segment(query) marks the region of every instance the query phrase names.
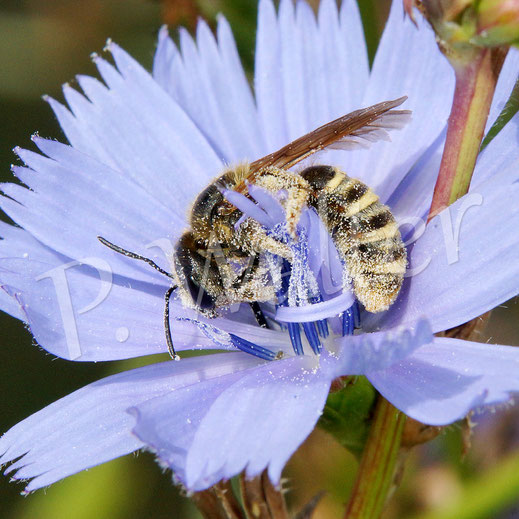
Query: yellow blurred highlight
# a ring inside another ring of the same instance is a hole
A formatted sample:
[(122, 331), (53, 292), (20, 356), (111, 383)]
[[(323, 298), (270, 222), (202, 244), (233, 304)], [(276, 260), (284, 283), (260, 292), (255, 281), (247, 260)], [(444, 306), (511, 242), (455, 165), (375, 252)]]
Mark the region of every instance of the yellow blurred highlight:
[(63, 518), (72, 519), (115, 519), (132, 517), (146, 502), (152, 489), (151, 485), (145, 485), (138, 473), (139, 465), (133, 456), (127, 456), (77, 474), (53, 485), (45, 490), (41, 490), (26, 497), (12, 513), (9, 519), (59, 519)]

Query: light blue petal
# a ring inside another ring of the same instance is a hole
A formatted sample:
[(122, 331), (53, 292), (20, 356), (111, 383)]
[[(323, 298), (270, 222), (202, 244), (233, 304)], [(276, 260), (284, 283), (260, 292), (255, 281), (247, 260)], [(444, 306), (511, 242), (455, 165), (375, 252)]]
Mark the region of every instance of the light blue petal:
[[(166, 352), (163, 320), (163, 297), (166, 287), (148, 285), (134, 281), (132, 288), (128, 287), (128, 280), (124, 278), (121, 284), (100, 278), (97, 270), (84, 264), (64, 269), (59, 265), (70, 265), (66, 258), (56, 257), (53, 263), (23, 259), (0, 259), (0, 282), (3, 289), (17, 300), (33, 335), (38, 344), (54, 355), (71, 360), (87, 361), (112, 360)], [(181, 341), (193, 344), (190, 327), (183, 325), (184, 333), (176, 336), (178, 348), (182, 349)], [(95, 302), (106, 296), (100, 303)], [(94, 303), (94, 308), (87, 310)]]
[(141, 262), (129, 259), (110, 250), (98, 241), (97, 236), (102, 236), (114, 243), (132, 251), (153, 259), (167, 271), (171, 270), (167, 254), (172, 248), (184, 225), (183, 218), (177, 217), (131, 180), (122, 178), (120, 173), (87, 156), (71, 147), (60, 143), (35, 137), (34, 142), (49, 158), (27, 150), (17, 149), (19, 155), (29, 167), (14, 167), (15, 175), (32, 189), (27, 189), (15, 184), (2, 184), (2, 192), (9, 196), (0, 198), (0, 206), (15, 222), (30, 232), (42, 243), (71, 258), (76, 259), (92, 256), (108, 261), (115, 272), (141, 280), (161, 282), (163, 277), (151, 268), (144, 268)]
[[(70, 104), (75, 99), (72, 106), (80, 119), (86, 121), (92, 120), (92, 112), (97, 116), (97, 125), (91, 131), (99, 133), (96, 128), (104, 126), (106, 139), (105, 144), (111, 151), (116, 170), (123, 173), (122, 177), (130, 178), (138, 184), (158, 202), (181, 218), (184, 217), (186, 207), (191, 201), (193, 193), (186, 184), (198, 185), (201, 189), (209, 182), (205, 170), (200, 167), (190, 154), (180, 135), (173, 119), (167, 124), (154, 115), (151, 106), (147, 107), (142, 103), (138, 110), (133, 106), (134, 96), (139, 95), (133, 93), (119, 73), (105, 61), (97, 57), (96, 64), (110, 83), (110, 89), (106, 88), (99, 80), (88, 76), (77, 76), (78, 83), (91, 103), (85, 102), (81, 96), (71, 89), (68, 98)], [(179, 185), (174, 178), (180, 174), (190, 177), (190, 182)], [(221, 165), (215, 160), (212, 170), (217, 172)], [(110, 76), (105, 70), (111, 69)], [(122, 190), (123, 186), (117, 187)]]
[(413, 246), (408, 249), (409, 270), (399, 297), (389, 310), (383, 314), (364, 314), (363, 326), (368, 329), (411, 323), (424, 314), (429, 319), (434, 332), (444, 330), (466, 322), (484, 313), (519, 293), (519, 235), (517, 231), (519, 224), (519, 163), (514, 163), (483, 183), (431, 220), (424, 233)]
[(228, 479), (245, 469), (249, 478), (258, 475), (267, 467), (272, 481), (277, 485), (285, 463), (313, 428), (322, 411), (331, 382), (315, 373), (315, 360), (308, 357), (298, 357), (269, 363), (241, 373), (199, 383), (190, 393), (186, 390), (176, 391), (137, 406), (135, 411), (137, 418), (136, 435), (156, 452), (162, 462), (172, 467), (190, 490), (203, 490), (222, 478)]
[(403, 130), (391, 133), (391, 142), (378, 142), (370, 153), (363, 150), (347, 152), (341, 162), (351, 176), (359, 178), (368, 184), (379, 196), (385, 202), (413, 165), (429, 147), (445, 126), (450, 110), (454, 87), (454, 73), (444, 56), (439, 52), (433, 31), (422, 17), (417, 17), (418, 29), (407, 16), (404, 20), (402, 3), (395, 0), (392, 5), (391, 12), (378, 48), (368, 84), (362, 103), (366, 106), (405, 95), (409, 98), (401, 108), (413, 110), (412, 120)]
[[(361, 107), (362, 100), (368, 83), (369, 70), (368, 59), (362, 23), (356, 2), (351, 0), (342, 1), (340, 14), (337, 10), (337, 3), (333, 0), (323, 0), (319, 5), (317, 45), (322, 54), (316, 58), (322, 62), (324, 77), (314, 79), (318, 81), (326, 81), (326, 97), (319, 102), (327, 102), (329, 108), (328, 119), (316, 121), (320, 125)], [(307, 73), (309, 79), (317, 72), (313, 69)], [(307, 35), (302, 35), (304, 41)]]
[(153, 62), (152, 75), (155, 81), (165, 90), (172, 95), (175, 83), (178, 81), (174, 74), (175, 67), (173, 61), (181, 59), (177, 49), (172, 39), (170, 38), (167, 25), (163, 25), (160, 29), (158, 34), (157, 47), (154, 55)]
[(265, 137), (268, 150), (272, 152), (289, 142), (288, 132), (286, 127), (284, 97), (279, 71), (281, 70), (281, 58), (280, 54), (281, 36), (278, 27), (277, 17), (272, 0), (260, 0), (258, 10), (258, 24), (256, 37), (254, 88), (258, 110), (258, 117)]
[(357, 108), (367, 81), (367, 59), (361, 21), (355, 3), (351, 1), (344, 2), (340, 17), (334, 1), (324, 1), (320, 9), (318, 24), (308, 4), (299, 2), (295, 11), (291, 0), (281, 0), (278, 16), (271, 0), (262, 0), (259, 5), (259, 12), (256, 51), (255, 88), (259, 116), (267, 142), (268, 150), (272, 152), (294, 139), (331, 120)]
[[(0, 222), (0, 234), (4, 239), (0, 241), (0, 287), (5, 295), (0, 301), (0, 308), (27, 322), (37, 342), (50, 353), (70, 360), (87, 361), (113, 360), (167, 352), (164, 325), (164, 294), (168, 288), (167, 279), (160, 284), (151, 284), (110, 274), (109, 266), (97, 257), (84, 258), (81, 264), (57, 253), (41, 244), (25, 231)], [(199, 326), (179, 318), (196, 319), (277, 351), (290, 348), (285, 334), (280, 331), (268, 330), (246, 323), (251, 308), (236, 311), (228, 310), (223, 318), (207, 320), (184, 307), (174, 298), (170, 304), (170, 320), (175, 347), (180, 351), (187, 349), (210, 349), (220, 347)]]
[[(113, 95), (118, 97), (126, 109), (130, 111), (139, 122), (137, 128), (130, 124), (129, 129), (124, 126), (127, 122), (123, 117), (114, 121), (121, 135), (129, 137), (129, 142), (134, 142), (135, 138), (128, 135), (129, 130), (136, 132), (142, 127), (145, 132), (140, 134), (137, 151), (143, 149), (143, 159), (150, 161), (158, 169), (149, 168), (150, 178), (142, 172), (129, 171), (146, 189), (154, 189), (155, 196), (169, 206), (178, 207), (186, 207), (212, 178), (220, 172), (222, 164), (209, 143), (189, 117), (137, 62), (114, 43), (110, 43), (109, 47), (120, 74), (104, 60), (96, 58), (95, 63)], [(189, 182), (178, 184), (178, 174), (189, 178)], [(162, 157), (155, 159), (151, 157), (156, 154)], [(157, 187), (157, 177), (161, 181)], [(134, 151), (130, 157), (135, 155)]]
[[(336, 37), (331, 43), (333, 49), (337, 43), (339, 47), (338, 52), (345, 54), (342, 61), (347, 67), (340, 80), (333, 84), (336, 92), (334, 106), (338, 105), (337, 113), (342, 112), (359, 107), (363, 97), (369, 81), (369, 64), (364, 32), (357, 1), (353, 0), (343, 0), (341, 4), (339, 16), (340, 20), (340, 28), (342, 39)], [(345, 96), (340, 86), (347, 79), (348, 89), (348, 105), (343, 105)], [(323, 12), (321, 31), (321, 36), (325, 36), (327, 29), (325, 21), (326, 17)], [(323, 9), (327, 5), (323, 3)]]
[[(409, 236), (419, 229), (426, 220), (431, 203), (435, 184), (440, 166), (445, 136), (443, 131), (429, 149), (412, 168), (393, 193), (387, 203), (396, 219), (401, 224), (411, 225), (411, 227), (404, 227), (403, 233)], [(470, 192), (477, 192), (479, 185), (505, 169), (512, 163), (519, 159), (519, 115), (516, 114), (482, 152), (478, 157), (470, 188)]]
[(411, 326), (407, 327), (396, 327), (382, 332), (368, 333), (352, 336), (347, 336), (335, 339), (334, 343), (331, 347), (331, 352), (335, 349), (336, 353), (332, 353), (324, 362), (323, 369), (331, 379), (347, 375), (360, 375), (385, 369), (406, 358), (419, 348), (432, 342), (433, 336), (430, 326), (426, 319), (421, 319)]
[(471, 190), (479, 191), (479, 185), (492, 178), (500, 172), (508, 168), (509, 165), (519, 160), (519, 114), (516, 114), (504, 127), (498, 134), (479, 155), (471, 184)]
[[(55, 402), (16, 425), (0, 438), (0, 464), (21, 458), (6, 469), (9, 473), (16, 471), (13, 477), (17, 479), (33, 479), (26, 488), (27, 492), (49, 485), (67, 476), (139, 449), (145, 445), (131, 432), (136, 420), (127, 412), (128, 408), (178, 389), (195, 385), (202, 379), (211, 379), (254, 366), (254, 357), (237, 353), (185, 359), (179, 362), (171, 361), (124, 372), (95, 382)], [(192, 400), (190, 406), (195, 408), (197, 403)]]
[[(63, 132), (72, 146), (86, 155), (95, 158), (104, 164), (113, 168), (117, 168), (116, 161), (110, 155), (109, 151), (105, 149), (106, 141), (102, 142), (98, 140), (93, 132), (88, 131), (88, 126), (86, 121), (79, 121), (75, 115), (64, 105), (49, 96), (42, 97), (49, 105), (57, 118)], [(72, 90), (67, 87), (67, 90)]]
[(19, 303), (13, 295), (11, 295), (11, 290), (5, 290), (0, 284), (0, 310), (6, 313), (19, 320), (23, 321), (25, 320), (25, 316), (21, 308)]
[(259, 126), (253, 97), (240, 62), (233, 36), (229, 25), (224, 17), (218, 17), (218, 43), (205, 22), (199, 21), (197, 32), (197, 46), (186, 31), (180, 30), (181, 52), (176, 49), (165, 28), (159, 33), (159, 44), (154, 64), (154, 77), (158, 82), (188, 114), (212, 144), (223, 161), (230, 163), (247, 160), (253, 160), (267, 153)]
[[(414, 166), (398, 186), (387, 202), (398, 222), (405, 222), (416, 227), (417, 217), (425, 221), (432, 200), (432, 196), (440, 165), (445, 135), (445, 130)], [(480, 184), (505, 168), (511, 163), (519, 159), (519, 140), (518, 131), (519, 115), (515, 115), (478, 157), (471, 185), (472, 190)], [(487, 131), (504, 106), (516, 81), (519, 74), (519, 52), (514, 49), (510, 49), (500, 76), (498, 82), (487, 124)]]
[(305, 133), (308, 126), (304, 109), (305, 103), (305, 91), (306, 85), (303, 74), (303, 66), (304, 58), (302, 52), (302, 43), (300, 31), (295, 22), (295, 15), (294, 2), (283, 0), (279, 4), (278, 24), (281, 41), (279, 49), (280, 68), (278, 72), (280, 79), (280, 85), (284, 102), (285, 112), (277, 116), (281, 118), (285, 117), (288, 140), (293, 140)]
[[(123, 177), (130, 177), (166, 207), (175, 209), (182, 217), (187, 205), (212, 177), (217, 174), (222, 166), (210, 145), (187, 115), (147, 72), (115, 44), (110, 43), (109, 47), (120, 71), (96, 55), (94, 60), (108, 88), (92, 78), (81, 76), (77, 80), (87, 92), (91, 102), (68, 85), (64, 86), (64, 94), (71, 112), (53, 100), (49, 101), (71, 144), (76, 148), (121, 173), (121, 184), (113, 188), (123, 192), (124, 186)], [(191, 177), (191, 181), (179, 187), (175, 180), (178, 171)]]
[[(326, 71), (328, 70), (326, 60), (327, 55), (324, 51), (324, 43), (321, 37), (321, 30), (317, 24), (317, 20), (311, 7), (305, 2), (301, 1), (296, 3), (296, 17), (298, 44), (301, 55), (298, 61), (299, 68), (298, 72), (307, 78), (313, 77), (312, 81), (294, 83), (293, 88), (298, 90), (300, 99), (304, 99), (305, 105), (304, 111), (298, 108), (299, 117), (303, 117), (308, 126), (315, 128), (333, 119), (332, 114), (332, 101), (329, 95), (329, 86), (327, 82)], [(348, 103), (348, 95), (343, 95), (344, 101)], [(332, 59), (333, 54), (328, 56), (328, 60)]]
[(367, 374), (370, 380), (380, 393), (394, 405), (411, 417), (424, 423), (432, 425), (446, 425), (464, 417), (468, 412), (476, 408), (509, 400), (511, 394), (519, 391), (519, 350), (514, 347), (484, 344), (445, 338), (435, 338), (432, 344), (424, 346), (416, 351), (408, 358), (386, 370)]
[(427, 150), (413, 166), (391, 195), (387, 203), (396, 220), (401, 227), (402, 236), (408, 237), (419, 232), (420, 227), (424, 227), (429, 209), (431, 205), (434, 188), (438, 175), (445, 141), (446, 127)]
[[(136, 406), (128, 411), (136, 418), (136, 425), (133, 431), (135, 435), (145, 443), (148, 449), (155, 454), (160, 465), (173, 470), (173, 477), (186, 485), (188, 481), (186, 475), (186, 460), (196, 432), (204, 416), (208, 411), (222, 392), (243, 377), (243, 373), (231, 373), (208, 380), (202, 380), (195, 384), (169, 392), (161, 398), (155, 399), (144, 405)], [(191, 486), (189, 490), (199, 490), (210, 486), (222, 479), (223, 475), (219, 472), (208, 477), (206, 482)]]

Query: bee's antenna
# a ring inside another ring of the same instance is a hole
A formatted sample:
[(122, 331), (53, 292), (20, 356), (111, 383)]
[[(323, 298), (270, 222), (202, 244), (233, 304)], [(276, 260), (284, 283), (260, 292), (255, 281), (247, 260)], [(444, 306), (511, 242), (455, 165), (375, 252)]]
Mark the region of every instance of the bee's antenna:
[(101, 236), (97, 236), (97, 238), (102, 244), (116, 252), (128, 257), (134, 259), (140, 260), (145, 262), (159, 272), (164, 275), (171, 279), (175, 279), (173, 275), (160, 267), (153, 261), (150, 259), (129, 251), (118, 246), (112, 243)]
[[(171, 279), (175, 279), (173, 275), (160, 267), (152, 260), (122, 248), (112, 243), (101, 236), (97, 236), (97, 239), (104, 245), (114, 251), (130, 258), (143, 261), (165, 276)], [(177, 287), (176, 285), (170, 287), (165, 294), (164, 325), (167, 345), (170, 356), (175, 360), (179, 359), (179, 358), (175, 351), (173, 344), (169, 319), (169, 305), (171, 296), (173, 292)]]
[(167, 345), (168, 347), (168, 351), (172, 359), (178, 360), (179, 358), (175, 351), (172, 339), (170, 324), (169, 319), (169, 307), (170, 299), (172, 292), (178, 287), (174, 286), (169, 288), (165, 294), (164, 324)]

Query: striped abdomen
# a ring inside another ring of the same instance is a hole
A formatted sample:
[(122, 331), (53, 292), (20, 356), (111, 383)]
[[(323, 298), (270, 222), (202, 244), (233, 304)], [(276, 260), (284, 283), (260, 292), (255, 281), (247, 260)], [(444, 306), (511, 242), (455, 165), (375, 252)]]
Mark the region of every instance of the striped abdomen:
[(329, 231), (336, 246), (346, 263), (348, 273), (352, 280), (355, 295), (369, 312), (379, 312), (387, 309), (397, 297), (402, 284), (406, 267), (406, 250), (402, 241), (398, 227), (388, 207), (380, 203), (376, 194), (367, 186), (358, 180), (350, 178), (337, 168), (330, 166), (313, 166), (302, 171), (301, 176), (309, 183), (314, 191), (308, 203), (315, 208)]

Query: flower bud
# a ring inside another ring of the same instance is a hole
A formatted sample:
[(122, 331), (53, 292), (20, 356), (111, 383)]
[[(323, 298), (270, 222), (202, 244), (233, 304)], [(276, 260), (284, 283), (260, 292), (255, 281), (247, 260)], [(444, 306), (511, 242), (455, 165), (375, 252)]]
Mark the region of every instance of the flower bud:
[(477, 21), (477, 34), (474, 38), (476, 43), (485, 46), (496, 46), (508, 44), (517, 44), (519, 41), (519, 0), (482, 0), (478, 6)]
[(413, 13), (414, 6), (418, 8), (431, 25), (436, 33), (441, 49), (453, 63), (463, 63), (471, 60), (482, 48), (497, 47), (519, 44), (519, 0), (403, 0), (405, 12), (414, 20)]
[(427, 14), (430, 19), (439, 20), (446, 22), (451, 22), (456, 20), (473, 2), (473, 0), (421, 0)]

